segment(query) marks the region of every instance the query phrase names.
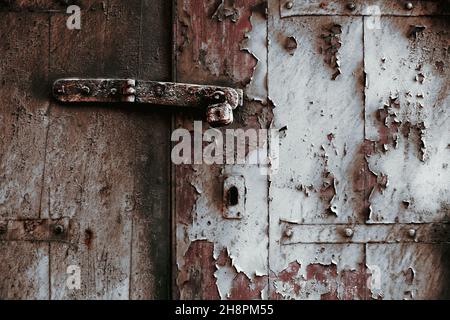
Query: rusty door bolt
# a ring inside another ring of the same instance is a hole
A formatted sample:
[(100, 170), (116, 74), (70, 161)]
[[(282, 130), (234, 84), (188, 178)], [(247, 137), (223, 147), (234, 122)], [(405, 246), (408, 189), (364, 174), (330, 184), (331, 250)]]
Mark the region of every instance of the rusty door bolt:
[(54, 224), (53, 231), (55, 235), (60, 235), (64, 233), (64, 226), (60, 224), (56, 224), (55, 226)]
[(81, 88), (81, 92), (86, 95), (88, 95), (90, 92), (91, 91), (89, 87), (87, 86), (82, 86)]
[(416, 235), (416, 230), (414, 229), (409, 229), (408, 232), (408, 236), (412, 238), (414, 238)]
[(353, 3), (348, 3), (347, 5), (347, 9), (351, 11), (354, 11), (356, 9), (356, 5)]
[(411, 2), (407, 2), (405, 5), (405, 8), (408, 10), (412, 10), (413, 8), (413, 4)]
[(292, 9), (293, 7), (293, 2), (292, 1), (288, 1), (285, 5), (286, 9)]
[(344, 233), (346, 237), (350, 237), (349, 238), (353, 236), (354, 232), (351, 228), (345, 228)]

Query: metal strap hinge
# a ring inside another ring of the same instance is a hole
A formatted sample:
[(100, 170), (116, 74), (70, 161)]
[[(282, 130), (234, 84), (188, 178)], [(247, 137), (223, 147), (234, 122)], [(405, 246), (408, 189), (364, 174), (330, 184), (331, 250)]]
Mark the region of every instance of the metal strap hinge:
[(56, 99), (61, 102), (73, 103), (86, 102), (98, 102), (102, 103), (121, 102), (142, 103), (171, 106), (205, 108), (207, 122), (212, 126), (218, 126), (227, 125), (233, 122), (233, 110), (243, 104), (243, 91), (239, 89), (215, 86), (165, 82), (134, 80), (135, 79), (58, 79), (53, 86), (53, 93)]

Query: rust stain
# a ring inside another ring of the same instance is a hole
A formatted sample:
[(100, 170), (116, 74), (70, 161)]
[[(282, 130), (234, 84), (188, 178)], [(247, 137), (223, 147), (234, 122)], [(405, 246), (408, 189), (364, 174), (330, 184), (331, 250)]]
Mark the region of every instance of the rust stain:
[[(196, 192), (195, 187), (188, 183), (177, 183), (175, 187), (176, 188), (177, 202), (177, 222), (185, 225), (189, 225), (193, 223), (192, 211), (196, 202), (198, 197), (198, 193)], [(176, 165), (175, 168), (175, 174), (177, 178), (177, 181), (193, 181), (194, 173), (191, 166), (185, 165)]]
[(342, 299), (345, 300), (351, 300), (357, 298), (361, 300), (366, 300), (371, 298), (371, 291), (368, 285), (371, 275), (368, 271), (367, 267), (363, 264), (360, 264), (356, 270), (343, 270), (341, 273), (341, 278), (340, 282), (343, 288)]
[(331, 67), (334, 71), (332, 76), (332, 80), (335, 80), (341, 73), (341, 66), (339, 54), (339, 50), (342, 45), (341, 38), (342, 30), (342, 26), (338, 24), (334, 24), (331, 26), (326, 28), (326, 32), (320, 36), (325, 44), (320, 47), (320, 53), (324, 55), (324, 62)]
[[(186, 1), (180, 4), (178, 21), (181, 27), (177, 35), (178, 51), (178, 73), (183, 81), (183, 75), (188, 79), (195, 79), (200, 82), (213, 83), (224, 85), (239, 84), (244, 87), (251, 77), (256, 63), (255, 59), (247, 53), (240, 50), (240, 44), (246, 33), (251, 30), (250, 17), (252, 13), (252, 8), (260, 3), (260, 0), (236, 0), (233, 4), (233, 12), (239, 12), (239, 19), (223, 19), (222, 23), (217, 23), (217, 19), (210, 18), (218, 8), (212, 6), (207, 2), (192, 2)], [(204, 30), (198, 34), (196, 30)]]
[(220, 299), (219, 293), (216, 284), (216, 280), (213, 273), (216, 271), (216, 262), (213, 257), (214, 248), (214, 244), (205, 240), (199, 240), (191, 243), (184, 257), (184, 265), (178, 275), (178, 287), (181, 299), (202, 299), (209, 300)]
[(328, 265), (316, 264), (312, 264), (307, 266), (306, 270), (307, 274), (307, 280), (314, 280), (323, 285), (323, 286), (328, 288), (328, 292), (321, 295), (321, 300), (337, 300), (338, 298), (336, 285), (332, 285), (337, 282), (338, 273), (337, 272), (337, 266), (334, 264)]
[(94, 234), (92, 230), (88, 228), (84, 232), (84, 243), (88, 249), (91, 249), (92, 247), (92, 243), (94, 238)]

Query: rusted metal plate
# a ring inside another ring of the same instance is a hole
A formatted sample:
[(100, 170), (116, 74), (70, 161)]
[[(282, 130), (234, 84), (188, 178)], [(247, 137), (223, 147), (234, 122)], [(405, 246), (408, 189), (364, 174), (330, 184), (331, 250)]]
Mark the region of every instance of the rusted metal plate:
[(0, 241), (60, 241), (58, 242), (66, 241), (70, 241), (71, 232), (70, 229), (70, 222), (68, 218), (64, 218), (60, 219), (38, 219), (16, 220), (10, 220), (0, 221)]
[(279, 0), (279, 6), (282, 18), (294, 16), (309, 15), (351, 15), (374, 16), (386, 15), (395, 16), (415, 16), (438, 15), (450, 15), (450, 6), (448, 0), (433, 0), (429, 1), (417, 0), (410, 1), (400, 0), (392, 0), (388, 1), (382, 0), (371, 0), (337, 1), (339, 0), (332, 1), (310, 0), (306, 1), (302, 0)]
[(370, 196), (370, 223), (397, 223), (450, 221), (450, 190), (449, 147), (450, 119), (448, 106), (450, 102), (449, 80), (450, 76), (449, 54), (450, 36), (450, 24), (447, 18), (405, 18), (383, 17), (381, 21), (381, 29), (365, 30), (365, 70), (367, 74), (365, 125), (366, 139), (368, 143), (367, 154), (368, 168), (373, 176), (380, 180), (384, 180), (382, 187), (373, 189)]
[(420, 224), (377, 224), (337, 225), (310, 225), (282, 222), (284, 232), (281, 239), (281, 244), (288, 245), (299, 243), (402, 243), (406, 242), (413, 243), (450, 243), (450, 225), (442, 223)]

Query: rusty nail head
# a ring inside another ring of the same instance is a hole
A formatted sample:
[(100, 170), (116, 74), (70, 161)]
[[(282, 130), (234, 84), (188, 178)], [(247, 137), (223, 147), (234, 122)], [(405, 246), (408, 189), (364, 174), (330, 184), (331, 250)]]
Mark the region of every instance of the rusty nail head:
[(350, 228), (345, 228), (344, 233), (346, 237), (352, 237), (354, 233), (354, 231)]
[(288, 1), (285, 5), (286, 9), (292, 9), (293, 7), (293, 2), (292, 1)]
[(64, 226), (60, 224), (56, 224), (55, 226), (54, 224), (53, 230), (54, 234), (59, 235), (63, 234), (64, 232)]
[(413, 4), (411, 2), (407, 2), (405, 5), (405, 8), (408, 10), (412, 10), (413, 8)]
[(356, 9), (356, 5), (353, 3), (348, 3), (347, 6), (348, 9), (352, 11), (354, 11)]
[(224, 92), (220, 91), (216, 91), (213, 95), (213, 98), (216, 100), (220, 100), (221, 97), (224, 96)]
[(289, 228), (287, 229), (286, 229), (284, 233), (287, 238), (291, 238), (293, 235), (293, 230)]
[(412, 238), (414, 238), (416, 235), (416, 230), (414, 229), (409, 229), (408, 231), (408, 235)]

